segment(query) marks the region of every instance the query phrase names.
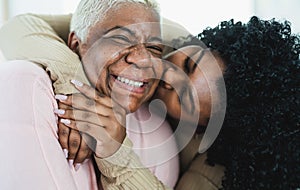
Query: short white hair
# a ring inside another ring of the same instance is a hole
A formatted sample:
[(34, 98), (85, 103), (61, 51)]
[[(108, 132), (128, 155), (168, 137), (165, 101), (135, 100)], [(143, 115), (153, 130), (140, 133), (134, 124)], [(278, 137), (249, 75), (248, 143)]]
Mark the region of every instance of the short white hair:
[(90, 28), (96, 25), (97, 22), (101, 21), (109, 10), (110, 9), (116, 6), (121, 3), (127, 3), (125, 2), (134, 3), (138, 3), (144, 5), (144, 6), (152, 9), (158, 13), (159, 14), (160, 12), (158, 3), (154, 0), (81, 0), (76, 9), (72, 17), (70, 26), (70, 30), (71, 32), (75, 32), (76, 36), (83, 42), (85, 42)]

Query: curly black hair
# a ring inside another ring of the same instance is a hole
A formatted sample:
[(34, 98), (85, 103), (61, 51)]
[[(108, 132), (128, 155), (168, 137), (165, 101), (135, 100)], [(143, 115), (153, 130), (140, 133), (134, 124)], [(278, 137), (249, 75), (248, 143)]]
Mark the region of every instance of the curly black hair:
[(195, 38), (190, 38), (184, 45), (196, 44), (199, 39), (212, 49), (217, 50), (225, 61), (227, 68), (224, 74), (227, 94), (227, 103), (226, 114), (222, 129), (217, 139), (208, 151), (208, 163), (212, 164), (217, 163), (226, 166), (225, 176), (222, 183), (223, 189), (230, 190), (280, 189), (287, 190), (300, 188), (300, 87), (300, 63), (299, 59), (300, 47), (300, 37), (291, 33), (291, 24), (287, 21), (281, 22), (274, 20), (262, 20), (254, 16), (245, 24), (232, 20), (221, 22), (216, 28), (207, 28)]

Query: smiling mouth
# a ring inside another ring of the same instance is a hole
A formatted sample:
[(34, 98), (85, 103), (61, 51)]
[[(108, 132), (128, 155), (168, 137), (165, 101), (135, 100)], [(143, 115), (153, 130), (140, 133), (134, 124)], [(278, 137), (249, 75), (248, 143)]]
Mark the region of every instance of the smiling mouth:
[(147, 87), (149, 83), (150, 82), (145, 81), (129, 79), (129, 78), (118, 76), (113, 75), (113, 79), (114, 78), (116, 83), (121, 87), (132, 92), (141, 93), (145, 92), (144, 91)]
[(120, 82), (130, 86), (139, 88), (140, 87), (144, 87), (142, 86), (146, 85), (146, 83), (139, 81), (137, 81), (126, 78), (118, 76), (117, 78), (116, 76), (116, 80)]

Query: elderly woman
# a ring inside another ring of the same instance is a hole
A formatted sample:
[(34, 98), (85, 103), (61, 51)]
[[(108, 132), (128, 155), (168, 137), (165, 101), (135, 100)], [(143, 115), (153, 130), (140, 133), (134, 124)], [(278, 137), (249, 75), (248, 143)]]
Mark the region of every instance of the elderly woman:
[[(3, 95), (0, 102), (1, 112), (0, 126), (4, 132), (1, 136), (1, 145), (8, 145), (0, 150), (7, 153), (5, 163), (1, 170), (1, 181), (0, 185), (2, 189), (20, 188), (25, 189), (42, 189), (46, 187), (50, 189), (97, 189), (97, 182), (92, 162), (94, 158), (102, 175), (101, 180), (104, 188), (151, 189), (173, 187), (177, 181), (178, 173), (178, 166), (177, 149), (170, 126), (156, 114), (150, 114), (145, 103), (155, 91), (163, 72), (163, 67), (161, 60), (163, 47), (161, 43), (160, 17), (157, 4), (151, 1), (129, 0), (122, 1), (110, 0), (81, 0), (72, 18), (71, 30), (68, 40), (68, 47), (56, 36), (54, 31), (44, 22), (32, 16), (19, 17), (1, 28), (1, 48), (8, 59), (20, 59), (0, 65), (1, 76), (0, 85), (5, 91), (8, 96)], [(169, 151), (161, 152), (162, 159), (155, 159), (146, 151), (148, 147), (159, 145), (166, 139), (170, 139), (166, 146)], [(67, 94), (75, 91), (71, 81), (81, 93), (70, 96), (60, 94), (55, 98), (60, 101), (59, 110), (53, 94), (52, 82), (49, 77), (54, 81), (55, 92)], [(84, 127), (93, 131), (91, 139), (87, 129), (83, 135), (76, 130), (70, 130), (75, 126), (79, 129)], [(144, 122), (150, 117), (156, 121), (156, 125)], [(95, 151), (94, 157), (90, 157), (88, 145)], [(37, 27), (29, 27), (25, 24), (29, 20)], [(56, 56), (47, 49), (53, 47), (57, 52)], [(72, 138), (71, 143), (63, 141), (63, 137)], [(33, 56), (35, 47), (39, 50), (37, 56)], [(88, 83), (93, 87), (83, 86), (82, 82)], [(64, 152), (60, 149), (59, 142), (63, 145)], [(41, 39), (47, 42), (43, 44), (39, 43)], [(59, 130), (56, 116), (59, 116)], [(69, 157), (69, 165), (64, 159)], [(132, 151), (137, 148), (137, 154)], [(61, 55), (65, 59), (58, 59)], [(130, 136), (127, 131), (131, 132)]]

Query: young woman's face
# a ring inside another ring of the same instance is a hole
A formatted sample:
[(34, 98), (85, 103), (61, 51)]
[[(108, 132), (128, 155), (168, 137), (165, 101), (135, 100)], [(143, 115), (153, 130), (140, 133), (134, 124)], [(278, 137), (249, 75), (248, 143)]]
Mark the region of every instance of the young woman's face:
[(83, 66), (86, 74), (91, 83), (95, 88), (108, 96), (112, 97), (115, 101), (129, 112), (134, 112), (153, 95), (162, 76), (163, 70), (161, 59), (163, 47), (161, 41), (161, 33), (159, 21), (159, 15), (153, 10), (146, 8), (142, 5), (132, 3), (123, 3), (117, 8), (110, 10), (103, 19), (90, 29), (85, 43), (80, 43), (79, 50), (82, 57)]
[(210, 117), (212, 104), (219, 103), (217, 102), (212, 102), (212, 94), (216, 95), (218, 92), (216, 88), (216, 82), (222, 75), (224, 69), (224, 65), (222, 61), (218, 56), (214, 56), (209, 50), (205, 50), (198, 46), (186, 46), (165, 56), (166, 62), (172, 63), (164, 74), (163, 80), (160, 84), (154, 97), (163, 100), (167, 108), (168, 114), (175, 119), (179, 120), (182, 119), (188, 121), (192, 119), (188, 113), (190, 109), (194, 106), (196, 111), (200, 114), (199, 117), (198, 125), (206, 126)]

